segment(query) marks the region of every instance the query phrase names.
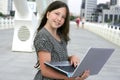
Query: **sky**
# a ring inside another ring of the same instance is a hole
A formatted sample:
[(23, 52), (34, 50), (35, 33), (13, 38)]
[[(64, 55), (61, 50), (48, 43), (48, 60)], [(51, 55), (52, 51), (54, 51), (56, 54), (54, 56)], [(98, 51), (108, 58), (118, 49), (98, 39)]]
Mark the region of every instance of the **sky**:
[[(81, 1), (83, 0), (68, 0), (68, 3), (70, 11), (71, 12), (76, 15), (79, 15), (80, 13), (80, 9)], [(99, 3), (103, 3), (110, 2), (110, 0), (97, 0), (97, 5)]]
[(110, 2), (110, 0), (97, 0), (97, 3), (103, 3)]

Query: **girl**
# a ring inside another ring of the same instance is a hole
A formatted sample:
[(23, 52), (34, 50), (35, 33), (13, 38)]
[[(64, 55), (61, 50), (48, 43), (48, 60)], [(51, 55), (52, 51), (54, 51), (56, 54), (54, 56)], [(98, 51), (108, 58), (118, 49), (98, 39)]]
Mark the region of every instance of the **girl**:
[(83, 74), (82, 76), (81, 74), (79, 78), (79, 76), (74, 78), (73, 77), (69, 78), (63, 74), (60, 73), (51, 68), (46, 66), (44, 63), (44, 62), (49, 61), (64, 61), (69, 60), (72, 66), (73, 64), (75, 68), (78, 63), (79, 63), (79, 59), (75, 56), (68, 56), (67, 49), (67, 44), (69, 40), (69, 11), (68, 6), (63, 2), (59, 1), (55, 1), (49, 5), (41, 21), (41, 23), (37, 30), (38, 30), (38, 32), (34, 40), (34, 44), (36, 51), (38, 59), (37, 66), (35, 67), (39, 67), (39, 70), (34, 79), (35, 80), (76, 80), (83, 80), (88, 77), (89, 73), (90, 72), (86, 70)]

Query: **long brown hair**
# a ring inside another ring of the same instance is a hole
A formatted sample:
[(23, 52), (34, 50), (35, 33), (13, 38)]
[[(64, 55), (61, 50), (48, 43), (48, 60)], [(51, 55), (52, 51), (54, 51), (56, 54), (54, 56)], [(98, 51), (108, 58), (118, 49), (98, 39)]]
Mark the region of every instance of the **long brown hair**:
[(39, 30), (43, 28), (47, 21), (46, 15), (47, 17), (47, 12), (50, 12), (56, 9), (63, 7), (65, 7), (67, 11), (65, 21), (63, 25), (59, 28), (58, 28), (57, 32), (61, 32), (60, 33), (63, 37), (65, 39), (66, 43), (69, 41), (69, 9), (66, 3), (65, 3), (61, 1), (55, 1), (51, 3), (48, 7), (46, 11), (41, 20), (41, 22), (37, 30), (39, 33)]

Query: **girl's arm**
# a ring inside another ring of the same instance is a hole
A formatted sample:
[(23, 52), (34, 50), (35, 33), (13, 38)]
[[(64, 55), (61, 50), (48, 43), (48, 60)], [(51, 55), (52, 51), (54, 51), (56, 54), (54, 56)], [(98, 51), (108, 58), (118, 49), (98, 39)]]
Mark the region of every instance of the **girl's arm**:
[[(68, 80), (83, 80), (88, 77), (89, 73), (90, 72), (86, 70), (83, 74), (82, 76), (81, 74), (81, 77), (72, 78), (74, 77), (69, 78), (65, 75), (61, 73), (60, 73), (57, 71), (45, 65), (44, 62), (49, 61), (51, 61), (51, 53), (50, 53), (46, 51), (41, 51), (38, 53), (40, 66), (41, 72), (41, 74), (45, 77), (53, 79), (57, 79)], [(76, 57), (74, 56), (72, 57), (70, 58), (73, 59)]]
[(51, 53), (50, 53), (46, 51), (39, 51), (38, 56), (39, 56), (39, 60), (41, 72), (42, 75), (48, 78), (54, 79), (58, 79), (71, 80), (75, 80), (73, 78), (69, 79), (68, 77), (63, 74), (62, 74), (51, 68), (45, 65), (44, 62), (49, 61), (51, 61)]

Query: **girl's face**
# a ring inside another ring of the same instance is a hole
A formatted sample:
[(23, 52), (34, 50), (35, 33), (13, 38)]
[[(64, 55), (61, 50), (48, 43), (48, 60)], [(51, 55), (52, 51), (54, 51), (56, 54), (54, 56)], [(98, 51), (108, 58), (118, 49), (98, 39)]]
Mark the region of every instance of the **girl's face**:
[(64, 24), (66, 16), (66, 8), (64, 7), (60, 8), (59, 8), (47, 13), (47, 25), (48, 23), (49, 27), (56, 28), (56, 29), (60, 27)]

